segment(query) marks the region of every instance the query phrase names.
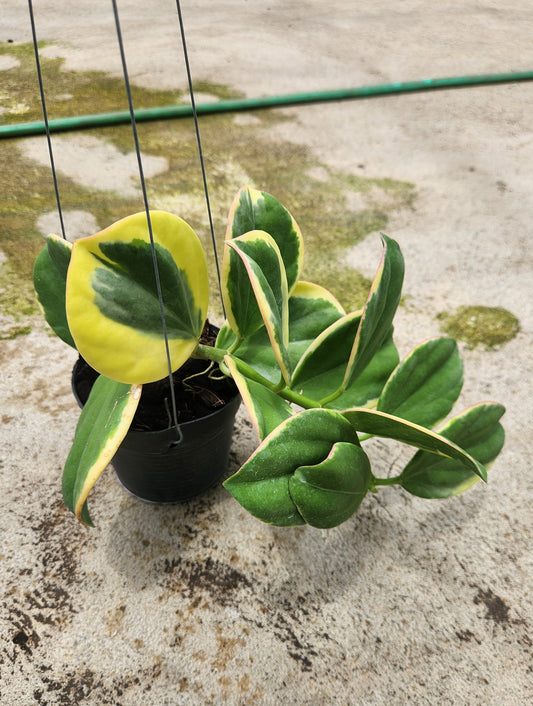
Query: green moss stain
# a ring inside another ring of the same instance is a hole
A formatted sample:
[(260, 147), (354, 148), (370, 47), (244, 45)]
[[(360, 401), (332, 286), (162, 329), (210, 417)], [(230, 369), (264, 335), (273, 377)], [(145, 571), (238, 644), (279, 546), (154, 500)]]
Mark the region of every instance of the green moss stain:
[[(200, 126), (216, 236), (221, 259), (228, 209), (238, 188), (246, 182), (275, 195), (290, 209), (303, 231), (306, 247), (304, 277), (328, 287), (347, 308), (364, 304), (371, 282), (341, 262), (344, 251), (373, 231), (386, 230), (389, 212), (411, 206), (415, 195), (414, 186), (405, 182), (338, 173), (317, 162), (308, 148), (272, 138), (268, 128), (291, 119), (277, 111), (260, 111), (247, 121), (242, 113), (201, 117)], [(0, 141), (0, 160), (4, 167), (0, 173), (0, 249), (6, 260), (0, 268), (0, 314), (11, 316), (10, 331), (20, 327), (19, 320), (37, 311), (31, 280), (33, 261), (43, 242), (36, 225), (39, 215), (56, 209), (51, 171), (24, 158), (17, 140)], [(210, 258), (213, 311), (220, 313), (214, 265), (194, 128), (190, 119), (138, 124), (142, 152), (168, 159), (169, 170), (147, 180), (150, 207), (167, 209), (185, 218), (201, 237)], [(89, 113), (111, 111), (128, 109), (123, 81), (100, 72), (70, 72), (62, 69), (63, 60), (40, 56), (49, 118), (69, 117)], [(16, 58), (20, 65), (0, 73), (0, 124), (23, 122), (42, 119), (32, 46), (0, 44), (0, 52)], [(90, 211), (101, 228), (124, 216), (143, 209), (142, 198), (124, 198), (115, 193), (83, 187), (58, 172), (62, 209)], [(136, 108), (156, 107), (186, 101), (186, 91), (152, 90), (133, 86), (133, 100)], [(85, 131), (127, 153), (134, 151), (130, 125)], [(196, 91), (223, 99), (239, 97), (238, 93), (227, 87), (199, 81), (195, 86)], [(362, 207), (352, 208), (354, 193)]]
[[(42, 70), (45, 94), (51, 118), (73, 117), (77, 115), (127, 110), (127, 100), (123, 80), (98, 71), (76, 72), (63, 70), (64, 59), (50, 59), (40, 55), (40, 61)], [(5, 111), (0, 115), (0, 124), (4, 124), (42, 120), (42, 113), (33, 47), (30, 45), (0, 44), (0, 53), (16, 58), (19, 62), (18, 66), (1, 72), (0, 103)], [(153, 107), (185, 102), (187, 94), (186, 90), (174, 91), (153, 90), (132, 85), (132, 97), (135, 107)], [(218, 92), (216, 87), (206, 83), (199, 83), (195, 88), (200, 91), (213, 94), (220, 98), (238, 97), (223, 87)]]
[(20, 336), (27, 335), (31, 332), (31, 325), (12, 325), (0, 331), (0, 340), (11, 340)]
[(519, 320), (509, 311), (500, 307), (468, 306), (460, 306), (454, 314), (444, 312), (438, 315), (442, 330), (457, 339), (466, 342), (470, 348), (481, 345), (491, 348), (507, 342), (514, 338), (520, 330)]

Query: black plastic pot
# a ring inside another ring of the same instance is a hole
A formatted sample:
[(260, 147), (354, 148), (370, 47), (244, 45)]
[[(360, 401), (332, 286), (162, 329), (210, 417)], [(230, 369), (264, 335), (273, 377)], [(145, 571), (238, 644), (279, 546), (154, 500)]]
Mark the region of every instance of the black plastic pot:
[[(159, 431), (129, 431), (112, 460), (117, 479), (126, 490), (136, 497), (147, 502), (166, 504), (182, 502), (201, 494), (217, 483), (226, 471), (231, 443), (234, 421), (241, 399), (235, 385), (235, 396), (224, 405), (206, 416), (180, 424), (181, 442), (174, 427)], [(76, 373), (79, 360), (74, 367), (72, 377), (72, 389), (79, 406), (83, 407), (76, 389)]]

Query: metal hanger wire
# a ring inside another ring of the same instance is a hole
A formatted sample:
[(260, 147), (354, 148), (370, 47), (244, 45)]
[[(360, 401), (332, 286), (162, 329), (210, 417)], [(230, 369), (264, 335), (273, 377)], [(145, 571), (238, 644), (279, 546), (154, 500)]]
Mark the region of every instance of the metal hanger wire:
[[(144, 172), (127, 65), (117, 4), (117, 0), (111, 0), (122, 66), (125, 88), (127, 97), (140, 181), (150, 241), (156, 286), (160, 309), (169, 377), (173, 423), (178, 435), (178, 440), (182, 441), (182, 433), (178, 422), (176, 402), (172, 376), (172, 367), (162, 291), (154, 239)], [(221, 286), (221, 278), (208, 187), (193, 86), (180, 1), (176, 0), (178, 17), (194, 123), (204, 191), (220, 296), (224, 317), (225, 311)], [(28, 0), (28, 4), (41, 101), (52, 174), (62, 237), (66, 240), (66, 235), (50, 131), (38, 46), (32, 0)]]
[(130, 115), (133, 136), (140, 180), (152, 254), (152, 258), (164, 338), (165, 350), (167, 362), (173, 421), (178, 435), (178, 439), (181, 443), (183, 436), (177, 418), (176, 398), (173, 384), (172, 367), (169, 344), (168, 331), (166, 323), (160, 278), (148, 200), (146, 184), (135, 116), (128, 72), (117, 5), (116, 0), (111, 0), (112, 4), (117, 36)]
[(55, 194), (62, 238), (66, 240), (66, 234), (56, 172), (50, 131), (45, 96), (38, 46), (35, 23), (32, 0), (28, 0), (28, 5), (30, 18), (33, 46), (35, 57), (39, 86), (44, 125), (46, 134)]
[[(173, 422), (180, 442), (183, 437), (178, 421), (175, 392), (172, 377), (172, 364), (170, 354), (169, 340), (158, 264), (147, 192), (134, 108), (118, 9), (116, 0), (111, 0), (127, 98), (136, 156), (150, 242), (157, 293), (159, 303), (169, 378)], [(193, 86), (180, 0), (176, 0), (176, 5), (192, 109), (205, 198), (221, 303), (224, 316), (226, 315), (222, 293), (220, 272), (207, 179)], [(28, 4), (41, 102), (55, 193), (62, 236), (66, 241), (66, 235), (51, 137), (44, 88), (32, 0), (28, 0)]]
[(181, 9), (180, 0), (176, 0), (177, 10), (183, 51), (188, 83), (189, 92), (195, 128), (196, 138), (204, 191), (209, 222), (212, 246), (214, 257), (220, 298), (224, 319), (226, 315), (222, 293), (221, 281), (221, 277), (214, 230), (211, 207), (202, 146), (192, 78), (185, 34), (184, 25)]

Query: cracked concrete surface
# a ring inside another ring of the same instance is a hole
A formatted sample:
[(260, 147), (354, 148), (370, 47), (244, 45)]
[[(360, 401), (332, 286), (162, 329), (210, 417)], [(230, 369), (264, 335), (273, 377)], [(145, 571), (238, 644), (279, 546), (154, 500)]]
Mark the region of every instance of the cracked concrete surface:
[[(0, 500), (0, 592), (0, 701), (5, 705), (54, 704), (171, 706), (185, 704), (413, 704), (519, 706), (533, 700), (531, 504), (533, 489), (529, 460), (532, 410), (532, 273), (533, 83), (527, 83), (286, 109), (292, 120), (271, 126), (272, 135), (309, 147), (322, 163), (347, 173), (412, 182), (418, 192), (412, 208), (390, 213), (388, 233), (400, 242), (406, 258), (406, 305), (400, 309), (395, 334), (402, 356), (422, 339), (439, 333), (438, 313), (471, 304), (506, 307), (521, 320), (518, 337), (493, 350), (462, 347), (466, 382), (458, 409), (486, 398), (505, 403), (506, 447), (490, 472), (490, 482), (449, 501), (422, 501), (392, 487), (366, 499), (357, 515), (335, 530), (271, 528), (249, 517), (220, 486), (186, 505), (160, 507), (143, 504), (122, 492), (108, 468), (90, 498), (97, 529), (80, 528), (60, 502), (60, 476), (78, 414), (68, 380), (75, 355), (37, 323), (29, 336), (0, 341)], [(519, 0), (449, 0), (433, 5), (417, 2), (297, 2), (230, 0), (182, 5), (194, 78), (229, 85), (250, 97), (430, 77), (533, 69), (533, 9)], [(50, 45), (43, 51), (68, 58), (64, 70), (119, 71), (110, 4), (101, 0), (66, 4), (45, 0), (35, 9), (39, 38)], [(132, 80), (147, 86), (185, 87), (173, 1), (142, 2), (119, 2)], [(30, 42), (29, 23), (24, 3), (3, 0), (1, 41)], [(346, 254), (356, 269), (371, 277), (380, 249), (373, 233)], [(229, 468), (235, 470), (257, 443), (249, 423), (240, 410)], [(388, 443), (374, 442), (369, 450), (382, 472), (399, 470), (400, 458)], [(83, 134), (68, 138), (85, 144)], [(122, 187), (129, 187), (129, 166)], [(43, 380), (43, 363), (51, 376)]]

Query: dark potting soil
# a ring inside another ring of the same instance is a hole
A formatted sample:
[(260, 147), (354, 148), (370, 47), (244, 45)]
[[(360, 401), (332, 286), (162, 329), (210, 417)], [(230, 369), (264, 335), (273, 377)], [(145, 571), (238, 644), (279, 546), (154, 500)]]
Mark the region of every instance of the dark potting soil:
[[(172, 375), (175, 394), (178, 423), (183, 423), (206, 416), (216, 411), (234, 398), (238, 391), (233, 380), (223, 375), (215, 363), (209, 371), (210, 361), (191, 358)], [(140, 402), (130, 427), (132, 431), (157, 431), (166, 429), (173, 425), (171, 396), (168, 378), (156, 382), (144, 384)], [(84, 405), (99, 374), (80, 356), (76, 369), (74, 384), (80, 402)], [(199, 342), (205, 345), (214, 345), (218, 329), (207, 322)]]

